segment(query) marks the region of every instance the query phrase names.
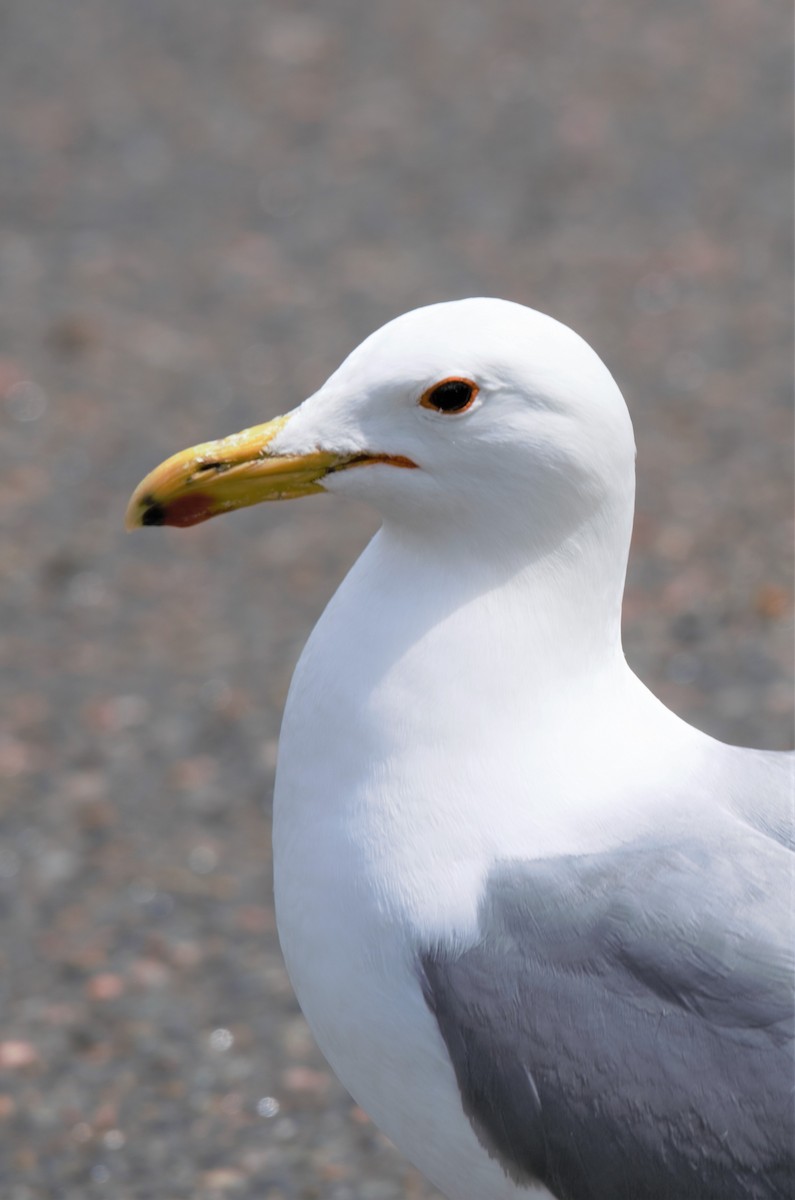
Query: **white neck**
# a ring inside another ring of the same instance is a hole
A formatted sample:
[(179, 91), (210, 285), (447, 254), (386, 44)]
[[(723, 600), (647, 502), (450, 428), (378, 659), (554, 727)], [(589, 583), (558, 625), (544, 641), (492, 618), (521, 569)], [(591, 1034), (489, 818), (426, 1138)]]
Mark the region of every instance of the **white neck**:
[[(502, 526), (495, 532), (487, 526), (475, 537), (471, 525), (459, 530), (452, 524), (431, 541), (424, 529), (416, 532), (403, 524), (385, 524), (341, 588), (339, 599), (343, 604), (348, 592), (366, 594), (379, 639), (393, 658), (398, 654), (398, 638), (405, 650), (429, 637), (447, 641), (447, 656), (434, 655), (446, 671), (465, 672), (469, 662), (473, 685), (481, 687), (491, 673), (510, 680), (521, 663), (525, 690), (534, 677), (542, 694), (576, 674), (587, 676), (621, 657), (621, 608), (631, 528), (632, 495), (601, 506), (551, 544), (545, 544), (526, 517), (520, 529)], [(465, 625), (455, 618), (465, 610), (469, 613)], [(477, 631), (477, 646), (468, 636), (467, 629)]]
[[(318, 881), (328, 871), (339, 888), (341, 871), (355, 891), (368, 876), (401, 921), (424, 928), (473, 922), (479, 888), (473, 884), (497, 857), (563, 853), (595, 846), (605, 833), (600, 811), (606, 778), (614, 794), (618, 757), (650, 752), (643, 744), (643, 714), (654, 701), (626, 667), (618, 634), (625, 551), (612, 528), (612, 564), (597, 519), (553, 553), (508, 570), (492, 570), (487, 555), (463, 560), (453, 539), (435, 556), (419, 552), (413, 538), (385, 526), (348, 575), (311, 637), (294, 677), (282, 732), (275, 832), (282, 860), (309, 864)], [(440, 871), (447, 877), (446, 904), (464, 903), (466, 912), (438, 911), (435, 893)], [(434, 831), (443, 826), (447, 830), (443, 843)]]

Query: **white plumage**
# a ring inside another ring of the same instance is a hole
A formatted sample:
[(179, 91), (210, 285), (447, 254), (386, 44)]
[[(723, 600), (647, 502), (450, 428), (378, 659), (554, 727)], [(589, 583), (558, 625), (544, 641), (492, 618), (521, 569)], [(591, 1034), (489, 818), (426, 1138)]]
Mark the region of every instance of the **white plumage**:
[[(451, 1200), (499, 1200), (554, 1195), (568, 1199), (784, 1197), (792, 1176), (784, 1080), (761, 1082), (743, 1068), (736, 1107), (723, 1111), (744, 1046), (756, 1062), (785, 1062), (792, 978), (785, 928), (791, 920), (791, 759), (723, 746), (671, 714), (629, 670), (620, 645), (621, 604), (634, 505), (634, 440), (624, 400), (604, 364), (576, 334), (549, 318), (515, 304), (485, 299), (438, 305), (404, 315), (367, 339), (325, 384), (269, 436), (265, 458), (292, 464), (335, 458), (313, 488), (359, 496), (379, 508), (384, 524), (327, 607), (298, 664), (284, 718), (275, 798), (274, 851), (278, 927), (291, 979), (319, 1045), (355, 1099)], [(472, 402), (450, 412), (434, 405), (467, 398)], [(452, 378), (460, 392), (433, 393)]]

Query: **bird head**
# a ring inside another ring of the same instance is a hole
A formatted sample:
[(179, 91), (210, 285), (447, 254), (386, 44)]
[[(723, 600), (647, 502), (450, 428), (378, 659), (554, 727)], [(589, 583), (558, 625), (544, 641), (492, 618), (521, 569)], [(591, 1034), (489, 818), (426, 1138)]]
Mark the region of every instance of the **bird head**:
[(544, 544), (559, 541), (606, 504), (632, 513), (634, 446), (631, 423), (619, 389), (596, 353), (568, 327), (527, 307), (496, 299), (471, 299), (426, 306), (395, 319), (364, 340), (319, 390), (286, 416), (174, 455), (142, 480), (129, 503), (127, 525), (193, 525), (235, 508), (325, 491), (353, 495), (376, 505), (387, 522), (427, 536), (480, 533), (499, 542), (523, 536)]

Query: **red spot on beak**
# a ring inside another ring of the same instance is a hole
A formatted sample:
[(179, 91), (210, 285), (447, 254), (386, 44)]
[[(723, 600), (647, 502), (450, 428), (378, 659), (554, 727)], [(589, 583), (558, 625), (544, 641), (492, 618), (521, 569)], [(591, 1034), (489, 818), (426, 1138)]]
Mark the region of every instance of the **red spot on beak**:
[(162, 519), (161, 523), (165, 525), (186, 528), (203, 522), (218, 514), (219, 510), (213, 498), (205, 494), (195, 493), (176, 498), (163, 507)]

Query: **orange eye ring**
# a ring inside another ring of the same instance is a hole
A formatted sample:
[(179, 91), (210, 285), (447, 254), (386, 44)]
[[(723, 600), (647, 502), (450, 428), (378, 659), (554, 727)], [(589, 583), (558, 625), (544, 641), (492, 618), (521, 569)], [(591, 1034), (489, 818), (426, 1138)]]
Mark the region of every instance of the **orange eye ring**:
[(439, 413), (450, 415), (457, 415), (466, 411), (471, 407), (479, 392), (478, 386), (472, 381), (465, 378), (452, 376), (442, 380), (429, 387), (420, 397), (419, 404), (423, 407)]

